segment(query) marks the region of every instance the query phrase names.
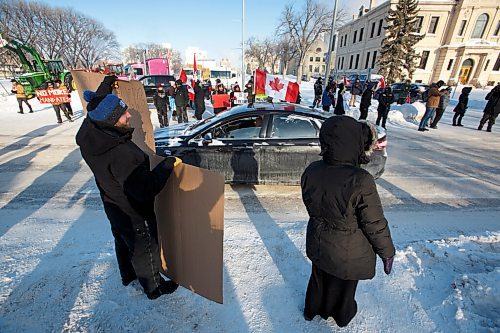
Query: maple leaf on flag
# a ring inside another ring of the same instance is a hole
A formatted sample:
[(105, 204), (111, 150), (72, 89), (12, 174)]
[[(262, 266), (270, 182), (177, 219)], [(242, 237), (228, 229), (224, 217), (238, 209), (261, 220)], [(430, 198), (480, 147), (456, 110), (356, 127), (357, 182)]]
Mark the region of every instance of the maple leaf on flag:
[(278, 92), (282, 89), (284, 88), (284, 84), (281, 83), (279, 78), (277, 77), (275, 77), (273, 81), (272, 79), (269, 84), (272, 90), (274, 90)]

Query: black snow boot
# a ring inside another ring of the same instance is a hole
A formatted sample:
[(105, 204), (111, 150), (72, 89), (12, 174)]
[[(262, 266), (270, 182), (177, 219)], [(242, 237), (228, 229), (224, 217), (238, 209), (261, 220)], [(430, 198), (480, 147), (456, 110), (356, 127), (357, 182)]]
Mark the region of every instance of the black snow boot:
[(170, 294), (174, 292), (178, 287), (178, 284), (171, 280), (167, 281), (162, 280), (161, 284), (158, 288), (153, 291), (149, 293), (146, 293), (147, 297), (151, 300), (153, 300), (165, 294)]

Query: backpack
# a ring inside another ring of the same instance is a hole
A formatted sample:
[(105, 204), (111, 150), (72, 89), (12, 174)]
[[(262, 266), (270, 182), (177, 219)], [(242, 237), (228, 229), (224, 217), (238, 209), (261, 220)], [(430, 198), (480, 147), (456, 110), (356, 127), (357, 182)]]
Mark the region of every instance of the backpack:
[(422, 94), (422, 100), (423, 102), (427, 102), (428, 101), (429, 93), (429, 89), (425, 90)]

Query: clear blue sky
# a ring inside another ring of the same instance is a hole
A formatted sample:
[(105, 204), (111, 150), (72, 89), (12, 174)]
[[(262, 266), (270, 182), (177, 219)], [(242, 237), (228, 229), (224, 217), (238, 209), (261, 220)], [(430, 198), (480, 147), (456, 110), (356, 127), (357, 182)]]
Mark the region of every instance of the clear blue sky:
[[(241, 0), (166, 0), (148, 1), (126, 0), (121, 1), (99, 0), (40, 0), (52, 6), (68, 7), (85, 14), (99, 21), (107, 28), (115, 33), (120, 46), (124, 48), (132, 44), (145, 42), (170, 43), (174, 49), (179, 50), (184, 58), (184, 50), (190, 46), (198, 47), (208, 52), (208, 57), (218, 60), (223, 57), (228, 57), (235, 63), (241, 52), (240, 48), (241, 38)], [(251, 36), (262, 38), (273, 36), (276, 24), (282, 10), (289, 0), (245, 0), (245, 39)], [(345, 8), (350, 15), (358, 10), (362, 4), (368, 5), (369, 0), (339, 0), (339, 8)], [(318, 0), (333, 8), (334, 0)], [(302, 5), (303, 0), (294, 0), (295, 4), (299, 9)]]

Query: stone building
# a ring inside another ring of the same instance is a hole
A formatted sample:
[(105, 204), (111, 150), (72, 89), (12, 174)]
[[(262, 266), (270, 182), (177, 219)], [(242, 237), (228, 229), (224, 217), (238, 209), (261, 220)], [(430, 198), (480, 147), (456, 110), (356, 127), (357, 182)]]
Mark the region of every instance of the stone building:
[[(454, 84), (458, 81), (463, 84), (470, 84), (478, 86), (492, 85), (500, 80), (500, 3), (496, 0), (420, 0), (419, 4), (418, 23), (418, 32), (426, 36), (414, 46), (421, 58), (413, 77), (413, 81), (426, 83), (435, 82), (441, 79), (450, 84)], [(357, 18), (340, 28), (338, 32), (339, 43), (337, 47), (335, 63), (339, 73), (351, 74), (366, 73), (370, 68), (372, 73), (377, 73), (378, 69), (376, 62), (385, 33), (386, 18), (390, 8), (395, 9), (398, 0), (390, 0), (375, 7), (375, 1), (371, 0), (368, 9), (361, 8)]]

